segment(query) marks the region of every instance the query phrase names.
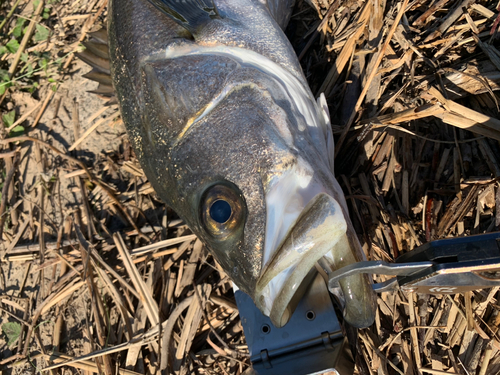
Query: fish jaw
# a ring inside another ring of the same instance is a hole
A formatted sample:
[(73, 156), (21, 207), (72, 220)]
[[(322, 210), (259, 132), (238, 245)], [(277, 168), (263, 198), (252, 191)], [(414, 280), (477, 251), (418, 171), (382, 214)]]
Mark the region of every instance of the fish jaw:
[(258, 308), (269, 317), (275, 326), (280, 327), (286, 324), (291, 314), (290, 304), (296, 293), (300, 293), (299, 288), (317, 261), (332, 250), (338, 241), (344, 238), (348, 227), (340, 204), (329, 194), (323, 183), (316, 178), (314, 168), (305, 160), (298, 155), (293, 164), (280, 173), (274, 174), (272, 178), (263, 178), (266, 189), (265, 195), (266, 211), (266, 232), (263, 253), (263, 267), (256, 285), (253, 297)]
[[(359, 274), (349, 276), (339, 280), (340, 287), (342, 291), (344, 301), (343, 312), (344, 319), (352, 326), (358, 328), (365, 328), (371, 326), (374, 322), (377, 305), (376, 296), (367, 275)], [(322, 259), (325, 271), (329, 274), (331, 272), (358, 261), (354, 253), (351, 249), (356, 247), (357, 239), (348, 226), (348, 230), (345, 234)]]
[[(252, 296), (257, 306), (272, 322), (277, 327), (282, 327), (287, 323), (293, 312), (294, 304), (300, 298), (311, 271), (318, 261), (328, 266), (327, 271), (333, 271), (346, 265), (360, 261), (360, 246), (354, 230), (343, 209), (343, 195), (338, 183), (333, 184), (323, 180), (311, 164), (299, 156), (292, 165), (270, 180), (264, 178), (266, 211), (266, 231), (262, 258), (263, 265)], [(364, 275), (354, 275), (340, 281), (345, 303), (343, 314), (346, 321), (353, 326), (360, 328), (370, 326), (373, 322), (376, 309), (374, 294), (368, 278)]]

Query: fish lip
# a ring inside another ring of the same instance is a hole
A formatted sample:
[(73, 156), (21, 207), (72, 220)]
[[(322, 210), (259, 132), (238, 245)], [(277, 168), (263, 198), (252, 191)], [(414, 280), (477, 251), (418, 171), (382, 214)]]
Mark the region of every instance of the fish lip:
[[(336, 243), (344, 236), (347, 230), (347, 225), (341, 208), (338, 202), (328, 194), (321, 192), (312, 198), (304, 208), (280, 244), (270, 260), (261, 271), (261, 275), (257, 281), (255, 291), (255, 303), (260, 310), (270, 317), (272, 323), (277, 327), (282, 327), (287, 323), (291, 315), (289, 305), (300, 286), (316, 262), (333, 248)], [(269, 297), (271, 288), (280, 289), (274, 296)]]

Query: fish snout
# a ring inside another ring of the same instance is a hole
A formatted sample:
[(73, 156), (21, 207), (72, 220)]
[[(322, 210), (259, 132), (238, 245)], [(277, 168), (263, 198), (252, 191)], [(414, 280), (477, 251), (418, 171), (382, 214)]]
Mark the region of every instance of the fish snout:
[[(306, 290), (308, 277), (317, 262), (323, 257), (328, 258), (327, 264), (336, 269), (357, 261), (347, 234), (348, 226), (339, 203), (332, 197), (325, 193), (319, 193), (306, 205), (269, 261), (264, 267), (257, 282), (255, 293), (255, 302), (258, 308), (265, 314), (269, 316), (273, 324), (277, 327), (282, 327), (287, 323), (293, 313), (294, 305)], [(349, 323), (355, 326), (367, 326), (373, 322), (374, 315), (372, 289), (367, 279), (359, 275), (340, 281), (346, 304), (344, 312), (344, 316)]]

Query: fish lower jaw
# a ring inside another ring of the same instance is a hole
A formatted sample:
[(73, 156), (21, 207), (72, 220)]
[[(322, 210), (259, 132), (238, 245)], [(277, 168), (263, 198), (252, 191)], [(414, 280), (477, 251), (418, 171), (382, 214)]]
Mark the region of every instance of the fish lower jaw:
[(260, 290), (256, 290), (255, 299), (257, 307), (262, 311), (264, 315), (269, 316), (273, 325), (279, 328), (283, 326), (289, 321), (294, 309), (291, 302), (297, 298), (300, 299), (304, 291), (307, 286), (309, 280), (308, 276), (316, 263), (323, 255), (332, 250), (331, 245), (322, 249), (316, 248), (318, 254), (307, 254), (303, 259), (298, 259), (297, 263), (283, 271)]
[(318, 260), (333, 249), (339, 241), (347, 241), (345, 234), (347, 227), (342, 211), (337, 201), (327, 194), (321, 193), (316, 196), (304, 209), (294, 225), (275, 253), (273, 257), (264, 268), (256, 286), (254, 300), (257, 306), (265, 315), (269, 316), (273, 324), (277, 327), (282, 327), (287, 323), (293, 311), (291, 304), (292, 300), (299, 298), (305, 289), (303, 288), (308, 275)]

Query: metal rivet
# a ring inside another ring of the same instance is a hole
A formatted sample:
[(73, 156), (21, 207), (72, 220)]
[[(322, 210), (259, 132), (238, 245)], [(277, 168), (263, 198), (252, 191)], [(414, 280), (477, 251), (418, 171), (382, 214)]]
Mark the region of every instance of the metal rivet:
[(306, 316), (307, 320), (310, 320), (311, 321), (315, 319), (315, 315), (314, 311), (310, 310), (306, 312)]

